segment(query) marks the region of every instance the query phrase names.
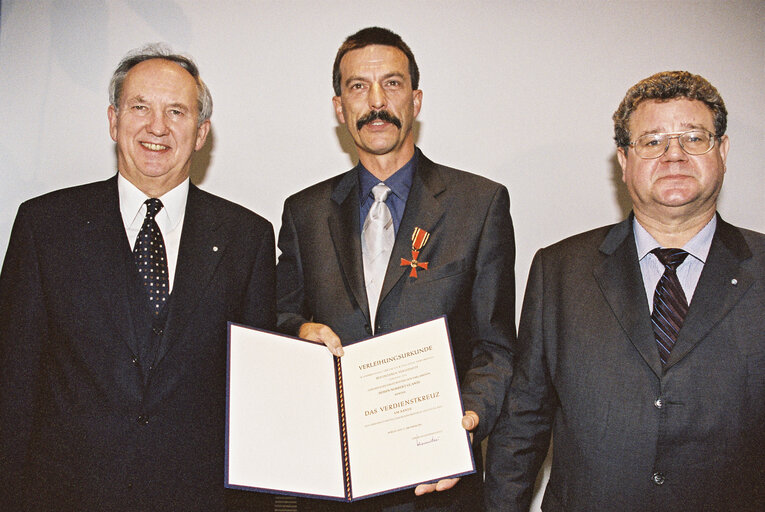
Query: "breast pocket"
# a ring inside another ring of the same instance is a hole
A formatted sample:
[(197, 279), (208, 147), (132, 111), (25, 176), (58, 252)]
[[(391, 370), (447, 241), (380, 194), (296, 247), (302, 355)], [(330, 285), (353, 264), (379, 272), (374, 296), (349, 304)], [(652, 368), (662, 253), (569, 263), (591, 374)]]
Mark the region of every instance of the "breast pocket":
[(466, 276), (469, 271), (469, 264), (464, 260), (459, 260), (425, 270), (419, 269), (417, 278), (409, 277), (409, 281), (403, 289), (403, 309), (409, 317), (418, 321), (425, 321), (445, 314), (450, 316), (460, 304), (465, 305), (469, 300), (470, 280)]
[(449, 262), (445, 264), (435, 267), (431, 267), (425, 270), (421, 269), (418, 269), (418, 276), (413, 284), (416, 285), (420, 285), (449, 277), (458, 275), (466, 271), (467, 267), (467, 263), (465, 259), (462, 259)]

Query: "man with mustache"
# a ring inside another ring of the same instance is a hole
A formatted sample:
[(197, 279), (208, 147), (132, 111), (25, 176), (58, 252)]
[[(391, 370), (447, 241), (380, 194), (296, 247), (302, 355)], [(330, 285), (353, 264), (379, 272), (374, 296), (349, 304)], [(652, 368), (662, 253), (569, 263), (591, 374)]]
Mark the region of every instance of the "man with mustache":
[[(346, 126), (357, 148), (360, 162), (353, 169), (299, 192), (286, 200), (278, 244), (281, 251), (277, 269), (277, 298), (278, 328), (285, 333), (324, 343), (334, 355), (342, 356), (342, 345), (446, 315), (466, 413), (462, 425), (473, 433), (476, 449), (495, 423), (511, 372), (511, 345), (515, 338), (514, 317), (514, 243), (507, 188), (484, 178), (433, 163), (414, 144), (412, 126), (422, 104), (422, 91), (418, 90), (419, 72), (413, 54), (399, 36), (386, 29), (371, 26), (347, 38), (338, 51), (333, 68), (334, 104), (337, 120)], [(306, 506), (311, 510), (391, 510), (479, 510), (482, 496), (480, 448), (474, 451), (479, 472), (459, 481), (447, 480), (363, 501), (349, 507), (315, 500)]]

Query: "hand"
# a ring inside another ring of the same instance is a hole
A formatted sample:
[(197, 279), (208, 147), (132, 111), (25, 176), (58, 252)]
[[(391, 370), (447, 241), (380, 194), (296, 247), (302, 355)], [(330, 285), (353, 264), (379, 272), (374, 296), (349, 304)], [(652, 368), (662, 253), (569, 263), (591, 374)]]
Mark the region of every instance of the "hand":
[[(420, 484), (415, 489), (415, 494), (418, 496), (436, 491), (444, 491), (452, 488), (461, 479), (457, 478), (441, 479), (437, 482), (432, 484)], [(479, 417), (474, 411), (466, 411), (462, 419), (462, 425), (466, 430), (471, 431), (477, 427), (479, 422)], [(471, 444), (473, 440), (473, 435), (471, 432), (470, 436)]]
[(323, 343), (334, 356), (341, 357), (344, 353), (340, 339), (329, 326), (318, 323), (306, 322), (300, 326), (298, 334), (299, 338)]

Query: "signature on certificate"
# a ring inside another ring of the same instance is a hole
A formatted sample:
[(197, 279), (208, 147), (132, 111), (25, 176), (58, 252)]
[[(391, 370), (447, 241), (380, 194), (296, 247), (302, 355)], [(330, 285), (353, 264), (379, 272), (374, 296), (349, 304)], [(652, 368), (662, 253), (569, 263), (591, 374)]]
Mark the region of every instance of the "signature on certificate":
[(440, 437), (436, 435), (439, 432), (434, 432), (436, 433), (425, 434), (414, 438), (416, 442), (416, 446), (421, 446), (434, 443), (440, 440)]

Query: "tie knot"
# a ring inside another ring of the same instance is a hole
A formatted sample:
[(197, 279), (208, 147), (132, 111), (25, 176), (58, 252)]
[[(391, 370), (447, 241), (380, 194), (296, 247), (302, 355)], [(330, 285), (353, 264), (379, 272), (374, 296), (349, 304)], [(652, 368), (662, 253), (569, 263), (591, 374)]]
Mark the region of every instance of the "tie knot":
[(383, 183), (379, 183), (373, 187), (372, 192), (375, 202), (384, 202), (387, 198), (391, 191), (389, 187)]
[(147, 210), (146, 217), (153, 219), (158, 212), (162, 209), (163, 205), (161, 201), (157, 198), (150, 198), (145, 201), (146, 207), (147, 205)]
[(651, 252), (655, 254), (659, 260), (668, 270), (675, 271), (688, 255), (688, 253), (682, 249), (670, 248), (665, 249), (657, 248), (651, 251)]

